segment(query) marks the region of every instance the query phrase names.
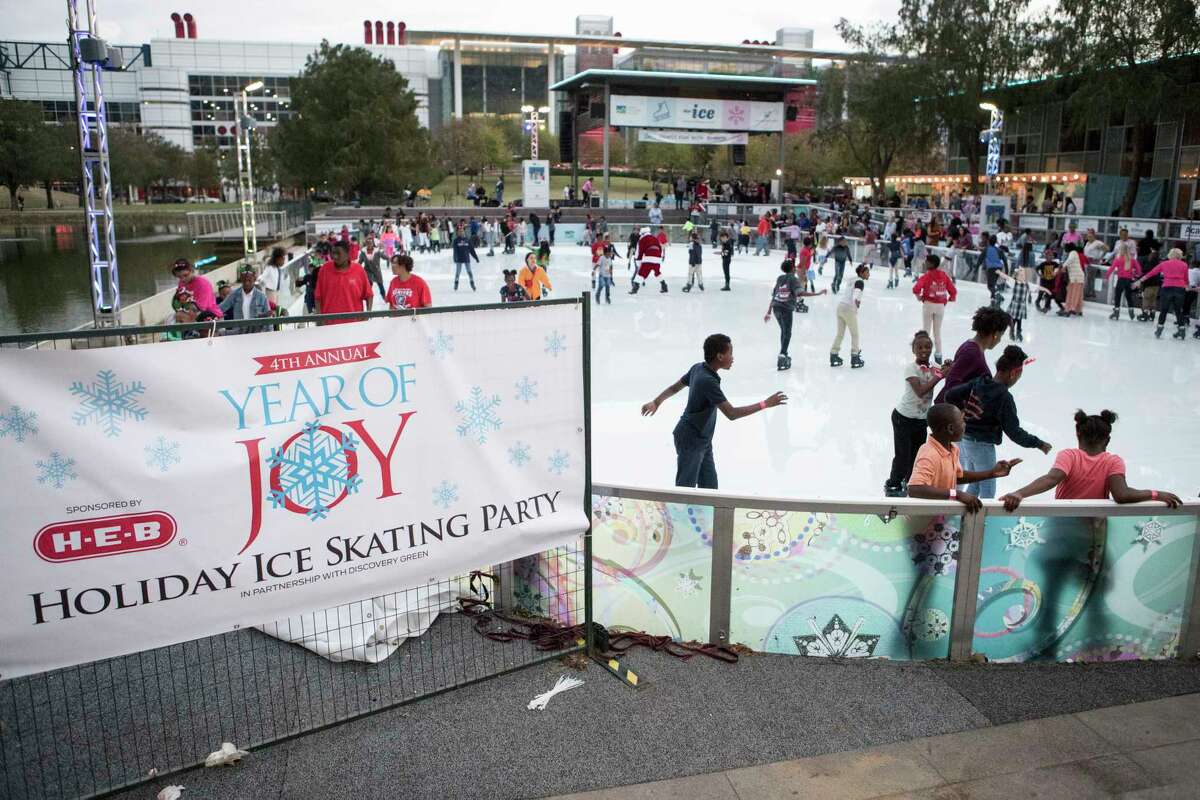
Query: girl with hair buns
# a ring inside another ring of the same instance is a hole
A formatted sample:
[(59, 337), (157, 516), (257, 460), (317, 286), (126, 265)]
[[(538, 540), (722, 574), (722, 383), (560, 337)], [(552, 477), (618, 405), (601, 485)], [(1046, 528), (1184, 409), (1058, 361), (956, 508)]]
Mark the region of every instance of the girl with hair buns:
[(1097, 415), (1090, 415), (1079, 409), (1074, 416), (1079, 447), (1061, 450), (1056, 457), (1053, 467), (1045, 474), (1015, 492), (1004, 495), (1001, 499), (1007, 511), (1014, 511), (1025, 498), (1055, 489), (1055, 499), (1111, 499), (1118, 503), (1132, 503), (1150, 500), (1162, 502), (1172, 508), (1180, 506), (1180, 497), (1167, 491), (1133, 489), (1127, 485), (1125, 463), (1120, 457), (1107, 451), (1113, 423), (1117, 420), (1117, 414), (1106, 409)]

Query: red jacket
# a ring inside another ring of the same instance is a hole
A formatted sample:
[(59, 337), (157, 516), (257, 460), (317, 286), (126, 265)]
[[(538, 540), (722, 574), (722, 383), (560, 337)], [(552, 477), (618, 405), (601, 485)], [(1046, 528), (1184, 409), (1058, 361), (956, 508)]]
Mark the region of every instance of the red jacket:
[(924, 273), (913, 286), (913, 292), (916, 297), (924, 302), (943, 304), (956, 300), (957, 292), (954, 282), (948, 274), (940, 269), (933, 269)]
[(639, 237), (636, 254), (636, 259), (641, 263), (661, 264), (662, 260), (663, 251), (662, 245), (658, 238), (652, 234), (647, 234)]

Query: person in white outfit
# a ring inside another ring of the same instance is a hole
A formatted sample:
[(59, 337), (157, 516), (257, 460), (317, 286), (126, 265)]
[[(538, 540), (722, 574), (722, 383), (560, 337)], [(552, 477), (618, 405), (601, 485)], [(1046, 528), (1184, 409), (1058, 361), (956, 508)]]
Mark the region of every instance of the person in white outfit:
[(861, 264), (856, 270), (856, 276), (854, 280), (846, 282), (841, 294), (841, 298), (837, 308), (837, 331), (830, 353), (830, 367), (838, 367), (844, 363), (839, 354), (845, 332), (849, 329), (851, 340), (851, 367), (856, 369), (865, 366), (861, 353), (858, 320), (858, 313), (866, 282), (869, 278), (870, 268)]

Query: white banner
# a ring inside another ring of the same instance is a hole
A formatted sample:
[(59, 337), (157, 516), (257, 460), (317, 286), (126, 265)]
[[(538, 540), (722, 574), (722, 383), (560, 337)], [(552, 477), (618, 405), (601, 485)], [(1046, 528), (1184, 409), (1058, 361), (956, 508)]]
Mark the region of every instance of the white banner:
[(1188, 223), (1181, 226), (1180, 237), (1187, 240), (1200, 240), (1200, 223)]
[(550, 165), (548, 160), (523, 160), (522, 165), (522, 203), (524, 208), (548, 208), (550, 196)]
[(440, 313), (269, 333), (75, 351), (0, 350), (0, 456), (6, 466), (0, 496), (4, 511), (5, 579), (0, 589), (0, 675), (6, 678), (175, 643), (413, 587), (564, 544), (585, 531), (581, 305), (560, 305)]
[(638, 133), (638, 141), (675, 144), (717, 145), (744, 145), (748, 143), (749, 134), (744, 132), (702, 131), (640, 129)]
[(619, 127), (643, 127), (700, 130), (778, 132), (784, 129), (784, 104), (771, 102), (620, 95), (611, 95), (610, 100), (610, 123)]

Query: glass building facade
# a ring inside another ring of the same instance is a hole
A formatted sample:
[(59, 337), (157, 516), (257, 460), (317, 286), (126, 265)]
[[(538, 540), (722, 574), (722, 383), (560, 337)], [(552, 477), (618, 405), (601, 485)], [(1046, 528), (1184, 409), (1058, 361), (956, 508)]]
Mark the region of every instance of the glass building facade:
[[(542, 48), (524, 50), (513, 48), (461, 50), (462, 94), (464, 116), (475, 115), (519, 116), (522, 105), (544, 106), (549, 104), (548, 77), (548, 53)], [(440, 52), (441, 78), (439, 84), (440, 103), (435, 104), (432, 98), (435, 92), (432, 80), (430, 90), (431, 129), (452, 118), (454, 107), (454, 50), (448, 49)], [(563, 55), (556, 54), (555, 75), (563, 75)]]

